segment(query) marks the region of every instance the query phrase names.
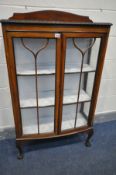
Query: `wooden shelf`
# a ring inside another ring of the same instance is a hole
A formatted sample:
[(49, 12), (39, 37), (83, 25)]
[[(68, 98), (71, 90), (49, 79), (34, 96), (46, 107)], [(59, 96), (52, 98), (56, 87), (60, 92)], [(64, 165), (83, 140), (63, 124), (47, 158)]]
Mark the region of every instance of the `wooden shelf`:
[[(28, 65), (23, 64), (25, 65), (17, 65), (17, 75), (35, 75), (35, 72), (34, 67), (31, 67), (33, 66), (28, 64)], [(39, 66), (37, 73), (39, 75), (46, 75), (55, 74), (55, 66)], [(80, 67), (76, 65), (77, 66), (73, 65), (67, 65), (65, 69), (65, 73), (80, 73)], [(83, 67), (83, 72), (94, 72), (95, 70), (94, 68), (87, 64), (84, 64)]]
[[(51, 121), (49, 119), (50, 116), (46, 116), (48, 117), (43, 117), (41, 121), (38, 123), (40, 123), (39, 128), (39, 133), (50, 133), (54, 132), (54, 121), (55, 120)], [(73, 117), (74, 115), (71, 116), (70, 114), (69, 118), (67, 114), (65, 121), (64, 119), (62, 122), (62, 130), (73, 129), (74, 127), (75, 118)], [(34, 134), (38, 133), (38, 128), (36, 123), (35, 125), (25, 126), (23, 128), (23, 134)], [(78, 113), (77, 116), (78, 116), (77, 119), (76, 127), (78, 128), (79, 127), (85, 126), (87, 125), (87, 121), (81, 113)]]
[[(46, 92), (44, 90), (43, 95), (41, 93), (41, 96), (43, 97), (39, 98), (38, 103), (39, 101), (39, 107), (41, 107), (54, 106), (55, 104), (55, 100), (54, 95), (55, 97), (54, 91), (46, 91)], [(65, 90), (63, 102), (63, 104), (72, 104), (77, 102), (77, 92), (75, 91), (69, 90)], [(36, 99), (21, 99), (20, 102), (20, 107), (23, 108), (36, 107)], [(90, 101), (91, 99), (87, 93), (83, 90), (80, 90), (80, 93), (79, 102), (83, 102)]]

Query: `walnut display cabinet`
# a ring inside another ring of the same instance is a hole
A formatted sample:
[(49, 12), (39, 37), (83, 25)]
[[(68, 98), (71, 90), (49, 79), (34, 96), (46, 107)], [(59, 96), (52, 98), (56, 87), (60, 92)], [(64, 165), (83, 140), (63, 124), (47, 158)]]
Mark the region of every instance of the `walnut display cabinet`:
[(87, 17), (60, 11), (38, 11), (40, 12), (20, 13), (16, 13), (7, 20), (1, 20), (3, 32), (9, 79), (12, 101), (16, 134), (16, 145), (19, 151), (18, 158), (23, 158), (22, 145), (26, 142), (31, 140), (58, 137), (79, 133), (87, 133), (87, 138), (85, 142), (86, 146), (90, 146), (90, 139), (93, 134), (93, 122), (97, 99), (100, 82), (104, 61), (108, 38), (111, 24), (109, 23), (95, 23)]

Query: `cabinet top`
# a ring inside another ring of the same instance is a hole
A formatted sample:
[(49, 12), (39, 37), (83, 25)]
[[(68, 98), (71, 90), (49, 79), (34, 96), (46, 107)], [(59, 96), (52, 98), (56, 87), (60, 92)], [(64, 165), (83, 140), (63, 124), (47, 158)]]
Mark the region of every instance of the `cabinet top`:
[(73, 25), (105, 25), (113, 25), (110, 23), (95, 23), (87, 16), (82, 16), (75, 14), (70, 13), (61, 11), (47, 10), (43, 11), (40, 11), (24, 13), (14, 13), (13, 16), (8, 19), (4, 19), (0, 21), (2, 23), (7, 23), (26, 24), (50, 24), (48, 25), (52, 24), (59, 25), (57, 24), (68, 25), (66, 24)]

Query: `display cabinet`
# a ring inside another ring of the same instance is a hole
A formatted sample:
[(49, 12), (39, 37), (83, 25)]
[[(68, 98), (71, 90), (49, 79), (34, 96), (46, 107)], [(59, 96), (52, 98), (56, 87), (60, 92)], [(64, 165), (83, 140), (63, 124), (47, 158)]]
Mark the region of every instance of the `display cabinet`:
[(23, 158), (22, 144), (30, 140), (41, 139), (65, 136), (78, 133), (87, 133), (86, 146), (90, 146), (90, 139), (93, 134), (93, 122), (99, 87), (104, 61), (108, 38), (111, 23), (95, 23), (87, 17), (60, 11), (38, 11), (40, 12), (20, 13), (16, 13), (7, 20), (1, 20), (3, 32), (9, 79), (12, 101), (14, 116), (16, 135), (16, 145), (19, 151), (18, 158)]

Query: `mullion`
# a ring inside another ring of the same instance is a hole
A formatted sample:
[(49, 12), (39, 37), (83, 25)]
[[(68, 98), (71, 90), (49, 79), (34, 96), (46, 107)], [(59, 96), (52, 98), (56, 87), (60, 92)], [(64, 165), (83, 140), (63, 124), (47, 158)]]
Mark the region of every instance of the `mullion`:
[(78, 105), (80, 94), (81, 86), (82, 76), (82, 72), (84, 60), (84, 54), (82, 54), (82, 59), (81, 66), (81, 70), (79, 82), (79, 86), (78, 90), (77, 101), (76, 112), (75, 119), (74, 128), (76, 128), (77, 118), (78, 109)]
[(37, 113), (37, 117), (38, 131), (38, 135), (39, 133), (39, 105), (38, 101), (39, 97), (38, 92), (38, 81), (37, 68), (37, 57), (35, 57), (35, 83), (36, 97), (36, 102), (37, 106), (36, 107)]

